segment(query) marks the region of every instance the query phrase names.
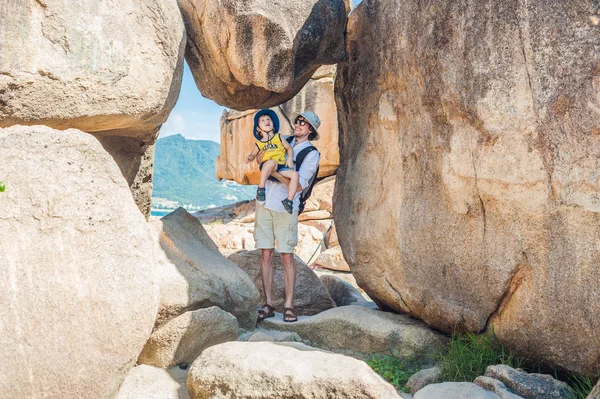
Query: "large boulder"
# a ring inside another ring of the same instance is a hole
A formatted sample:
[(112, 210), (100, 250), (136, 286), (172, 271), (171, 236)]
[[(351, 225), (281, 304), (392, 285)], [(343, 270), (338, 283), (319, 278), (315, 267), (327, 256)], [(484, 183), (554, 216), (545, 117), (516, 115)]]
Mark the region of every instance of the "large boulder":
[(208, 308), (187, 312), (171, 320), (154, 331), (140, 355), (137, 362), (167, 369), (176, 365), (192, 363), (206, 348), (220, 343), (237, 340), (238, 334), (238, 323), (234, 316), (215, 306)]
[(155, 327), (159, 327), (174, 318), (188, 311), (213, 306), (217, 306), (235, 316), (241, 327), (248, 329), (254, 328), (256, 324), (256, 310), (259, 303), (259, 294), (249, 276), (232, 262), (223, 257), (199, 221), (182, 208), (180, 208), (151, 224), (154, 229), (155, 245), (154, 249), (157, 266), (157, 280), (160, 286), (160, 305)]
[[(333, 194), (335, 186), (335, 176), (330, 176), (318, 182), (315, 185), (312, 192), (305, 205), (304, 212), (307, 212), (321, 210), (331, 213), (333, 208), (332, 204)], [(337, 116), (335, 116), (336, 122), (337, 120)]]
[(487, 367), (485, 372), (485, 376), (502, 382), (511, 391), (527, 399), (573, 399), (577, 397), (566, 382), (559, 381), (547, 374), (529, 373), (519, 370), (514, 369), (507, 365), (500, 364)]
[(350, 268), (348, 264), (345, 260), (340, 246), (335, 246), (324, 251), (320, 253), (314, 262), (314, 265), (324, 268), (332, 270), (341, 271), (345, 271), (349, 272)]
[(494, 393), (486, 390), (475, 384), (468, 382), (445, 382), (441, 383), (428, 385), (420, 390), (414, 395), (414, 399), (501, 399), (501, 397)]
[(405, 385), (410, 391), (414, 395), (418, 391), (424, 387), (428, 385), (442, 382), (442, 372), (439, 367), (435, 366), (435, 367), (423, 369), (412, 375), (408, 380)]
[(155, 2), (121, 1), (116, 8), (109, 0), (80, 0), (75, 8), (70, 0), (22, 0), (0, 9), (0, 40), (5, 43), (0, 54), (0, 127), (22, 124), (30, 125), (42, 124), (58, 129), (74, 128), (106, 138), (106, 148), (115, 157), (133, 192), (140, 210), (148, 217), (151, 192), (153, 145), (157, 131), (166, 120), (178, 98), (183, 68), (183, 59), (186, 41), (184, 24), (175, 0)]
[(0, 37), (5, 45), (0, 55), (0, 92), (1, 96), (0, 127), (18, 124), (44, 124), (58, 129), (75, 128), (89, 133), (97, 132), (146, 140), (151, 139), (176, 103), (180, 90), (185, 44), (185, 28), (175, 0), (145, 3), (133, 0), (120, 1), (118, 7), (106, 0), (81, 0), (75, 8), (70, 0), (22, 0), (0, 10), (0, 18), (4, 21), (0, 28)]
[[(304, 315), (313, 315), (336, 306), (326, 288), (315, 274), (298, 256), (294, 256), (294, 262), (296, 269), (296, 280), (294, 298), (294, 308), (297, 314)], [(261, 250), (246, 251), (244, 250), (232, 254), (227, 258), (237, 265), (248, 274), (256, 287), (260, 293), (260, 297), (264, 299), (260, 269), (261, 257)], [(282, 262), (279, 253), (275, 253), (274, 257), (273, 284), (273, 304), (279, 312), (283, 312), (283, 305), (285, 289), (284, 286), (284, 271)]]
[(192, 71), (197, 86), (204, 96), (228, 108), (243, 110), (276, 106), (292, 98), (308, 81), (320, 65), (335, 64), (346, 58), (344, 33), (347, 20), (346, 8), (343, 0), (307, 0), (299, 2), (273, 2), (262, 0), (223, 0), (218, 2), (202, 0), (178, 0), (184, 20), (188, 37), (186, 59)]
[(213, 208), (204, 209), (192, 214), (204, 225), (211, 224), (224, 224), (232, 222), (249, 223), (253, 223), (255, 220), (255, 200), (245, 200), (234, 203)]
[[(483, 388), (484, 389), (492, 392), (499, 396), (502, 399), (523, 399), (523, 396), (518, 395), (509, 390), (503, 382), (494, 378), (483, 376), (479, 376), (472, 382), (475, 384)], [(540, 397), (540, 399), (545, 399), (545, 397)], [(537, 396), (532, 398), (537, 399)]]
[(365, 298), (360, 293), (356, 287), (352, 286), (349, 282), (345, 281), (340, 278), (333, 275), (326, 275), (328, 274), (319, 276), (321, 283), (326, 287), (336, 306), (346, 306), (356, 302), (364, 302)]
[(359, 399), (367, 398), (390, 399), (399, 398), (393, 386), (382, 379), (364, 362), (345, 356), (316, 350), (301, 344), (289, 344), (265, 342), (231, 342), (209, 348), (194, 362), (189, 371), (187, 385), (190, 398), (195, 399), (225, 397), (265, 399), (270, 398), (322, 399), (330, 398)]
[(119, 394), (116, 399), (189, 399), (186, 386), (187, 371), (177, 367), (167, 370), (162, 369), (147, 365), (141, 364), (131, 369), (128, 375), (120, 389)]
[(447, 340), (443, 335), (432, 330), (422, 323), (405, 315), (401, 315), (375, 310), (362, 306), (350, 305), (328, 310), (317, 315), (309, 317), (300, 317), (298, 321), (293, 323), (284, 323), (280, 317), (265, 319), (262, 323), (264, 328), (296, 332), (302, 339), (310, 341), (314, 346), (340, 353), (363, 358), (367, 358), (373, 355), (379, 355), (392, 356), (407, 360), (424, 364), (429, 364), (434, 361), (435, 357), (444, 351)]
[(152, 199), (153, 179), (154, 158), (155, 146), (153, 139), (144, 141), (136, 138), (116, 136), (104, 136), (100, 133), (96, 133), (95, 135), (103, 146), (106, 151), (111, 155), (119, 167), (129, 186), (135, 202), (138, 207), (148, 220), (150, 216)]
[[(291, 117), (293, 112), (309, 110), (316, 112), (322, 122), (318, 130), (320, 138), (312, 143), (320, 151), (319, 177), (327, 177), (335, 174), (339, 163), (337, 111), (334, 98), (333, 85), (336, 67), (321, 67), (313, 76), (302, 90), (292, 99), (284, 104), (272, 108), (280, 120), (280, 134), (287, 136), (294, 134)], [(238, 111), (233, 109), (224, 111), (221, 117), (221, 152), (215, 164), (217, 179), (224, 179), (233, 180), (241, 184), (258, 184), (260, 175), (258, 165), (254, 162), (246, 165), (245, 158), (255, 147), (255, 139), (252, 133), (254, 125), (254, 115), (258, 110)]]
[(0, 325), (0, 373), (2, 380), (1, 399), (46, 397), (65, 398), (114, 398), (152, 330), (158, 306), (158, 290), (155, 283), (152, 241), (146, 222), (133, 201), (129, 189), (116, 164), (93, 136), (74, 129), (59, 131), (43, 126), (16, 126), (0, 130), (0, 147), (2, 151), (0, 178), (6, 185), (6, 191), (0, 194), (0, 252), (2, 256), (0, 271), (0, 302), (2, 306), (2, 321)]
[(600, 29), (591, 17), (598, 11), (591, 1), (577, 0), (567, 2), (514, 0), (495, 2), (393, 0), (389, 2), (365, 0), (351, 13), (348, 30), (348, 50), (351, 61), (339, 67), (336, 82), (336, 98), (340, 119), (340, 160), (334, 197), (334, 216), (343, 253), (361, 287), (382, 304), (421, 319), (441, 331), (479, 331), (492, 326), (499, 340), (516, 353), (577, 371), (593, 374), (599, 365), (600, 295), (592, 288), (600, 279), (600, 236), (600, 182), (598, 178), (600, 138), (600, 48)]

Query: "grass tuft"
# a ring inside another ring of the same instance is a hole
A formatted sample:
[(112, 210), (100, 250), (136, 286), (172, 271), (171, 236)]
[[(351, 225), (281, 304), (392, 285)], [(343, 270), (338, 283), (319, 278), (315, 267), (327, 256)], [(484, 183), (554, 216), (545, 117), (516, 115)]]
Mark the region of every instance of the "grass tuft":
[(410, 390), (406, 387), (406, 383), (411, 376), (420, 369), (409, 365), (408, 365), (400, 359), (391, 356), (379, 357), (372, 356), (372, 357), (366, 360), (366, 363), (377, 373), (396, 388), (404, 392), (408, 392)]
[(505, 364), (515, 368), (520, 368), (523, 362), (511, 352), (507, 350), (495, 340), (493, 334), (485, 334), (479, 335), (467, 333), (462, 335), (452, 334), (447, 353), (439, 356), (438, 361), (438, 365), (441, 369), (443, 381), (467, 382), (471, 382), (477, 377), (484, 374), (487, 367), (491, 365), (501, 364)]
[[(552, 373), (556, 379), (563, 380), (572, 388), (575, 399), (585, 399), (593, 389), (598, 379), (574, 373), (560, 373), (555, 369), (549, 369), (541, 364), (528, 362), (516, 356), (496, 340), (494, 334), (490, 333), (478, 335), (470, 333), (464, 334), (453, 334), (446, 353), (439, 355), (436, 360), (442, 372), (441, 380), (447, 382), (471, 382), (477, 377), (485, 374), (486, 368), (491, 365), (504, 364), (516, 369), (521, 368), (530, 373)], [(410, 363), (394, 357), (377, 357), (373, 356), (366, 361), (371, 368), (399, 390), (407, 393), (406, 381), (420, 369)]]
[(595, 380), (587, 376), (571, 373), (568, 377), (567, 383), (569, 384), (573, 391), (576, 399), (586, 399), (589, 394), (595, 386)]

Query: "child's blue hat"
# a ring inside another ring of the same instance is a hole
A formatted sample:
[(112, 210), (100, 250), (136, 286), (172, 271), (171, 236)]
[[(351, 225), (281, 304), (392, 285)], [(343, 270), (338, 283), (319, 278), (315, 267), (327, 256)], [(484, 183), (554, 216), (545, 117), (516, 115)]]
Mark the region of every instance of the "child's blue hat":
[(257, 140), (261, 140), (263, 138), (257, 134), (258, 122), (259, 118), (264, 115), (268, 115), (272, 119), (274, 128), (274, 133), (278, 133), (279, 129), (279, 119), (276, 113), (270, 109), (267, 108), (259, 110), (255, 115), (254, 118), (254, 127), (253, 132), (254, 136)]

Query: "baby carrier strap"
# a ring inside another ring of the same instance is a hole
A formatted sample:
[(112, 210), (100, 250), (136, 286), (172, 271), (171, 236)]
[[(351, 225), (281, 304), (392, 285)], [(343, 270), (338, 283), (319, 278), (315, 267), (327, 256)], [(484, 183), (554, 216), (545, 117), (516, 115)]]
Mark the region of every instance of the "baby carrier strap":
[[(307, 187), (303, 189), (300, 195), (299, 208), (299, 214), (303, 212), (306, 202), (312, 193), (313, 188), (317, 181), (318, 181), (317, 177), (319, 172), (319, 166), (317, 166), (316, 170), (311, 178)], [(296, 156), (295, 161), (295, 170), (299, 171), (302, 164), (307, 155), (313, 151), (318, 151), (316, 152), (320, 154), (315, 146), (311, 145), (301, 150)], [(294, 138), (295, 137), (291, 136), (286, 138), (286, 139), (290, 145)]]

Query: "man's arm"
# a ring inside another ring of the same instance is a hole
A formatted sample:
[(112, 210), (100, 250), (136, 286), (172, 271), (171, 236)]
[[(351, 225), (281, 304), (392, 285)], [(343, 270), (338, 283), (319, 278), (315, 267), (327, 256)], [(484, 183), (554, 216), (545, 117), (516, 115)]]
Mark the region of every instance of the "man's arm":
[[(311, 151), (305, 158), (300, 168), (299, 173), (299, 178), (298, 193), (308, 186), (309, 180), (314, 174), (319, 164), (320, 160), (320, 154), (316, 151)], [(272, 176), (282, 183), (288, 185), (290, 180), (275, 171), (270, 175)]]

